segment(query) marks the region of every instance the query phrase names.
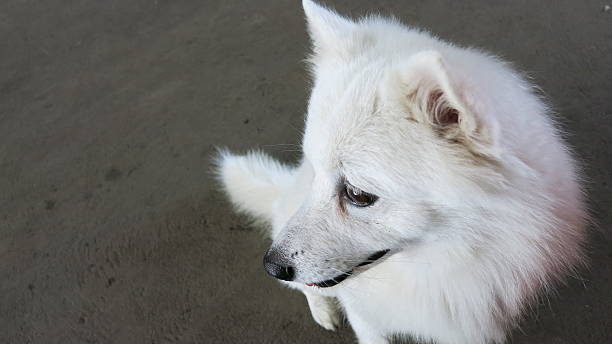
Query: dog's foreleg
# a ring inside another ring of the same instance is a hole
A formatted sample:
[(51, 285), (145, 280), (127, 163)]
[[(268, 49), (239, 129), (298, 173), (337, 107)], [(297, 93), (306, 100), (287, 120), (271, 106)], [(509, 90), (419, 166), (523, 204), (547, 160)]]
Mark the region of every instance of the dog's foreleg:
[(388, 344), (389, 342), (385, 335), (378, 330), (369, 323), (360, 315), (356, 312), (351, 310), (351, 307), (346, 307), (345, 312), (349, 322), (355, 333), (357, 337), (359, 344)]
[(328, 330), (333, 331), (339, 327), (341, 320), (341, 315), (335, 300), (331, 297), (327, 297), (306, 291), (303, 291), (307, 299), (308, 304), (313, 318), (319, 325)]

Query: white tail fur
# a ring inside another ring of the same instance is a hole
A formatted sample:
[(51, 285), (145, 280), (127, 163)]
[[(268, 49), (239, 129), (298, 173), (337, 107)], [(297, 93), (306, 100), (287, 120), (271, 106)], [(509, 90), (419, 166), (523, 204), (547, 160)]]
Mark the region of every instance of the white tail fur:
[(237, 155), (221, 150), (217, 158), (218, 175), (233, 204), (242, 211), (271, 222), (276, 204), (282, 195), (282, 191), (288, 187), (292, 180), (291, 168), (275, 160), (262, 152), (252, 151), (244, 155)]

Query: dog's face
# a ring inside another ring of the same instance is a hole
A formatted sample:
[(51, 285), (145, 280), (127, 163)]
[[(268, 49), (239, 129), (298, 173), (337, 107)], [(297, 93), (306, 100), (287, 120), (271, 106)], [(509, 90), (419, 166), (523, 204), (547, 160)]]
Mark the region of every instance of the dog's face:
[(469, 194), (479, 194), (496, 176), (493, 148), (493, 125), (478, 118), (473, 109), (468, 90), (448, 73), (446, 62), (439, 53), (430, 51), (394, 56), (385, 55), (385, 45), (361, 26), (319, 7), (306, 9), (314, 45), (313, 72), (315, 82), (310, 101), (303, 145), (304, 157), (303, 168), (309, 169), (312, 177), (309, 191), (302, 206), (276, 238), (267, 258), (291, 267), (291, 280), (321, 287), (333, 286), (352, 274), (367, 268), (370, 263), (398, 251), (461, 235), (453, 232), (453, 222)]

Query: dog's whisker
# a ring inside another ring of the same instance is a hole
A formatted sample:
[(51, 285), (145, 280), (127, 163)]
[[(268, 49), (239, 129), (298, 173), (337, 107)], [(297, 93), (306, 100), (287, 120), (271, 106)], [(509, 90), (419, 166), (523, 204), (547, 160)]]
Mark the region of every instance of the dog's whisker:
[(353, 274), (350, 272), (343, 272), (343, 271), (336, 268), (330, 268), (333, 270), (340, 273), (340, 275), (352, 276), (351, 275)]
[(292, 144), (286, 143), (288, 144), (271, 144), (261, 145), (261, 147), (267, 147), (290, 146), (296, 147), (300, 148), (301, 146), (298, 144)]
[[(339, 277), (344, 275), (351, 276), (355, 274), (352, 272), (344, 272), (341, 270), (334, 268), (329, 268), (336, 271), (340, 273)], [(382, 278), (370, 276), (366, 276), (360, 275), (360, 278), (370, 279), (371, 280), (387, 280), (386, 278)], [(338, 277), (337, 275), (336, 277)]]
[[(350, 264), (371, 263), (378, 262), (378, 261), (386, 263), (406, 263), (421, 264), (428, 265), (432, 264), (430, 262), (418, 261), (410, 260), (402, 258), (397, 258), (393, 258), (387, 259), (383, 261), (379, 260), (370, 260), (372, 259), (366, 260), (362, 260), (350, 259), (342, 260), (344, 262)], [(341, 260), (341, 256), (336, 258), (330, 258), (333, 259), (337, 259)]]

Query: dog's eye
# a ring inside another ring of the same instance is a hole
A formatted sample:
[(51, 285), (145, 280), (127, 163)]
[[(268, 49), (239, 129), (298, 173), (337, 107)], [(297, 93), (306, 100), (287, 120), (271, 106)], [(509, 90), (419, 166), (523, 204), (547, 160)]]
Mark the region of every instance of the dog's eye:
[(346, 184), (344, 190), (345, 195), (351, 204), (358, 207), (366, 207), (371, 205), (379, 198), (372, 194), (363, 191), (349, 184)]

